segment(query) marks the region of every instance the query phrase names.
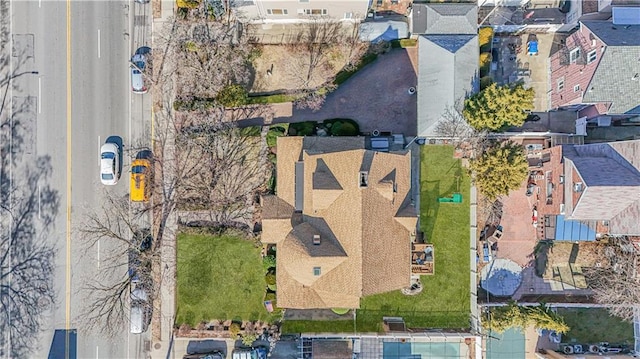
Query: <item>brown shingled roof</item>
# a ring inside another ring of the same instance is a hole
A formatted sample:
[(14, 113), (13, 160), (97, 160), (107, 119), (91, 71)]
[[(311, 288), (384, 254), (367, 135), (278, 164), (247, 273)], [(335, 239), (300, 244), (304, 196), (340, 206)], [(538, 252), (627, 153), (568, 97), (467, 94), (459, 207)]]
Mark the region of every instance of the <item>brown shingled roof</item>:
[[(263, 237), (268, 239), (268, 243), (278, 240), (277, 269), (278, 305), (284, 308), (330, 308), (339, 307), (358, 308), (361, 296), (396, 290), (410, 285), (410, 235), (415, 232), (417, 215), (409, 200), (410, 189), (410, 152), (384, 153), (365, 150), (363, 138), (315, 137), (311, 138), (279, 137), (278, 142), (278, 196), (284, 196), (283, 201), (291, 205), (295, 202), (295, 163), (301, 160), (304, 165), (302, 223), (294, 226), (282, 239), (285, 226), (275, 224), (273, 219), (263, 223)], [(368, 186), (361, 186), (360, 172), (367, 171)], [(269, 212), (276, 201), (266, 201), (264, 212)], [(313, 244), (313, 235), (319, 235), (321, 244)]]

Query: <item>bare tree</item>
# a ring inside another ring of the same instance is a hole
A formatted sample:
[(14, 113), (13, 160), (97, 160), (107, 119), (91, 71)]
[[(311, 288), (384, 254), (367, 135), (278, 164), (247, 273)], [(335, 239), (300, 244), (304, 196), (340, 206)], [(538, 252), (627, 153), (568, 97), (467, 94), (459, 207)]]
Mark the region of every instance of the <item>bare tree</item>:
[(604, 250), (600, 257), (599, 266), (583, 269), (589, 286), (595, 292), (594, 298), (598, 303), (607, 305), (609, 312), (614, 315), (628, 321), (634, 321), (634, 310), (640, 309), (640, 276), (638, 272), (638, 258), (640, 254), (632, 242), (626, 237), (609, 238), (609, 244)]
[(349, 69), (357, 64), (367, 46), (359, 40), (358, 28), (356, 24), (351, 28), (345, 27), (344, 22), (321, 18), (313, 18), (310, 22), (302, 24), (302, 28), (288, 43), (287, 50), (291, 55), (286, 65), (285, 71), (289, 81), (302, 91), (301, 97), (295, 102), (296, 107), (300, 109), (307, 108), (316, 111), (323, 105), (326, 95), (335, 89), (332, 76), (339, 68)]
[(159, 30), (157, 39), (162, 51), (155, 51), (154, 56), (163, 63), (170, 62), (175, 73), (177, 96), (183, 99), (202, 98), (213, 98), (226, 84), (248, 84), (250, 64), (248, 60), (252, 47), (238, 29), (237, 24), (232, 22), (227, 24), (210, 20), (209, 15), (203, 11), (193, 11), (188, 21), (169, 20), (163, 28)]
[[(213, 220), (223, 226), (242, 220), (251, 220), (250, 208), (253, 204), (255, 191), (264, 186), (270, 175), (271, 164), (267, 160), (266, 146), (261, 145), (263, 141), (259, 133), (247, 134), (248, 130), (236, 128), (232, 122), (217, 122), (214, 118), (212, 122), (199, 123), (210, 130), (195, 132), (188, 128), (177, 135), (176, 142), (180, 151), (187, 150), (188, 156), (180, 156), (183, 160), (188, 162), (197, 159), (199, 170), (184, 178), (180, 194), (180, 204), (182, 208), (192, 208), (207, 209), (213, 213)], [(193, 157), (194, 152), (198, 154)]]
[(469, 149), (476, 153), (482, 153), (488, 145), (488, 131), (478, 131), (470, 126), (463, 116), (461, 110), (463, 101), (459, 100), (452, 106), (447, 106), (442, 114), (441, 119), (436, 126), (435, 132), (440, 136), (450, 138), (457, 149)]
[(153, 238), (152, 228), (145, 222), (146, 208), (142, 206), (131, 205), (128, 196), (115, 197), (110, 191), (104, 191), (104, 205), (97, 211), (88, 211), (85, 220), (77, 230), (82, 234), (85, 252), (100, 246), (107, 249), (100, 252), (107, 254), (99, 262), (100, 267), (96, 277), (88, 279), (84, 288), (87, 304), (81, 315), (83, 327), (110, 337), (120, 334), (122, 328), (128, 320), (132, 291), (137, 288), (143, 288), (149, 299), (145, 304), (152, 312), (153, 300), (158, 296), (159, 284), (155, 282), (152, 273), (152, 266), (160, 260), (160, 243)]

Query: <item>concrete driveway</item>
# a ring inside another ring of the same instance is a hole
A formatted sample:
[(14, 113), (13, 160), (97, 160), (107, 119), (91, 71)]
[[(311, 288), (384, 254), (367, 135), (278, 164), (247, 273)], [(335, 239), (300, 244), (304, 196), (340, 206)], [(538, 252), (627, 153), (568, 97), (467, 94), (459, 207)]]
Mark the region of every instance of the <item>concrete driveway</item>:
[[(415, 136), (417, 131), (416, 125), (417, 105), (416, 96), (408, 94), (408, 89), (417, 85), (417, 48), (406, 49), (393, 49), (388, 53), (380, 55), (377, 60), (366, 66), (327, 96), (324, 106), (317, 111), (293, 109), (292, 113), (276, 111), (270, 123), (288, 123), (337, 118), (349, 118), (358, 122), (361, 132), (365, 133), (377, 130), (384, 132), (401, 133), (407, 136)], [(240, 127), (265, 124), (263, 117), (237, 121)]]

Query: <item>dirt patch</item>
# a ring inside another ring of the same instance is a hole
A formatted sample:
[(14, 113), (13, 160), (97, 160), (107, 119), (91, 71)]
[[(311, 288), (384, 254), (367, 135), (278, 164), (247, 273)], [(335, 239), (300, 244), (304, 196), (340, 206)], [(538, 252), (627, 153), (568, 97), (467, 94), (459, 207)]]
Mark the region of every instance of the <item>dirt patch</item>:
[[(300, 51), (293, 51), (291, 45), (261, 45), (262, 52), (261, 56), (254, 61), (254, 76), (249, 93), (260, 93), (295, 90), (300, 89), (302, 80), (300, 79), (301, 73), (305, 74), (308, 68), (309, 58), (308, 52)], [(348, 62), (349, 50), (342, 46), (335, 45), (327, 51), (325, 63), (314, 70), (309, 83), (310, 88), (318, 87), (328, 80), (333, 78)]]

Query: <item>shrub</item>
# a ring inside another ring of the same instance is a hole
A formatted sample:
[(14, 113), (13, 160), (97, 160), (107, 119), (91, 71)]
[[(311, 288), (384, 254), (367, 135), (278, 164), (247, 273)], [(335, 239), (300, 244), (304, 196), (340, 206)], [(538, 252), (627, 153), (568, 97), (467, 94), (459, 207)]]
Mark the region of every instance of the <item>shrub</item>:
[(322, 122), (329, 130), (329, 133), (334, 136), (355, 136), (359, 134), (359, 127), (358, 123), (353, 120), (349, 119), (329, 119)]
[(493, 82), (492, 78), (489, 76), (485, 76), (480, 79), (480, 91), (481, 91), (492, 84)]
[(263, 266), (266, 272), (270, 271), (268, 270), (276, 267), (276, 260), (275, 256), (271, 255), (266, 255), (268, 256), (263, 257)]
[(176, 0), (176, 4), (178, 8), (192, 8), (190, 9), (196, 8), (200, 5), (200, 1), (198, 0)]
[(242, 335), (242, 341), (243, 345), (248, 346), (248, 347), (252, 346), (253, 342), (255, 342), (257, 338), (257, 335), (254, 333), (250, 333), (252, 334), (246, 334)]
[(261, 134), (261, 126), (250, 126), (242, 128), (239, 129), (239, 133), (241, 136), (248, 137), (259, 137)]
[(395, 39), (397, 40), (392, 40), (391, 43), (392, 48), (401, 48), (414, 47), (418, 44), (416, 39)]
[(480, 56), (479, 63), (480, 67), (486, 66), (490, 65), (492, 58), (491, 53), (481, 53)]
[(229, 331), (231, 338), (235, 340), (238, 339), (239, 334), (241, 330), (240, 326), (239, 324), (234, 322), (234, 323), (231, 324), (229, 328)]
[(491, 53), (481, 53), (480, 56), (479, 60), (480, 70), (480, 76), (483, 77), (487, 75), (489, 73), (491, 61), (492, 60)]
[(288, 124), (284, 124), (284, 126), (282, 125), (273, 125), (270, 127), (266, 137), (267, 146), (270, 147), (275, 147), (277, 143), (277, 138), (283, 136), (287, 133), (288, 129)]
[(276, 293), (274, 292), (266, 292), (264, 300), (267, 301), (272, 301), (272, 302), (276, 300)]
[(331, 311), (338, 315), (343, 315), (349, 312), (350, 309), (346, 308), (332, 308)]
[(232, 84), (224, 87), (216, 96), (216, 101), (222, 105), (226, 107), (238, 107), (247, 104), (248, 100), (248, 94), (245, 88), (240, 85), (236, 84)]
[(289, 135), (296, 136), (310, 136), (315, 134), (316, 121), (307, 121), (306, 122), (292, 123), (289, 127)]
[(267, 273), (265, 276), (265, 281), (267, 285), (275, 285), (276, 283), (276, 277), (275, 273)]
[(478, 34), (478, 40), (481, 51), (482, 52), (490, 52), (491, 47), (491, 43), (493, 36), (494, 32), (492, 27), (483, 27), (479, 29)]

